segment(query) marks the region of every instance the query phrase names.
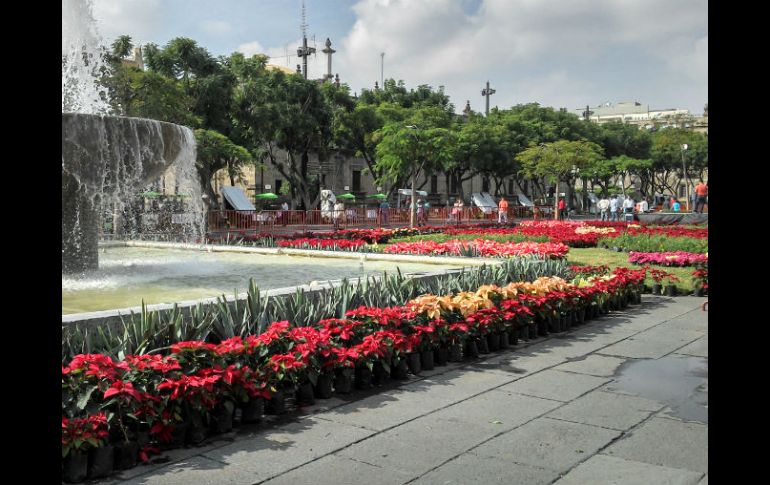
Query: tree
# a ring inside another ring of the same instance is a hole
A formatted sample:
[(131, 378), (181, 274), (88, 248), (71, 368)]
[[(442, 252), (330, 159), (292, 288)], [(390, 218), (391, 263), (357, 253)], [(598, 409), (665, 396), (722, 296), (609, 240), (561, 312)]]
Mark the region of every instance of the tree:
[[(702, 179), (708, 166), (708, 136), (688, 129), (678, 128), (665, 128), (653, 132), (651, 153), (654, 185), (665, 189), (674, 194), (676, 185), (684, 181), (689, 183), (694, 179)], [(683, 169), (683, 156), (685, 158), (686, 174)], [(683, 144), (688, 144), (688, 149), (683, 151)], [(672, 184), (671, 178), (675, 180)]]
[(382, 170), (385, 178), (390, 180), (411, 179), (412, 201), (410, 212), (410, 227), (414, 227), (416, 204), (416, 180), (423, 172), (437, 169), (453, 157), (454, 139), (450, 130), (440, 127), (430, 127), (425, 128), (415, 125), (405, 125), (399, 122), (394, 122), (386, 125), (379, 131), (381, 138), (376, 149), (378, 157), (376, 167)]
[(125, 58), (132, 52), (133, 46), (132, 40), (130, 36), (126, 35), (121, 35), (111, 45), (112, 49), (112, 53), (117, 59), (121, 59)]
[(552, 182), (556, 184), (554, 202), (554, 217), (558, 219), (558, 198), (560, 181), (567, 178), (574, 168), (581, 169), (586, 167), (593, 161), (603, 156), (603, 149), (595, 143), (582, 140), (574, 141), (562, 140), (550, 143), (546, 143), (531, 147), (523, 151), (518, 157), (522, 165), (522, 171), (529, 177), (546, 177)]
[(331, 109), (316, 82), (307, 80), (294, 74), (287, 75), (280, 71), (269, 71), (265, 70), (239, 82), (235, 92), (233, 118), (241, 141), (251, 149), (264, 148), (268, 162), (277, 169), (290, 185), (293, 199), (300, 200), (302, 208), (309, 209), (317, 204), (319, 196), (319, 176), (309, 173), (309, 153), (317, 153), (320, 162), (326, 158), (332, 138), (331, 133)]
[(224, 135), (210, 130), (196, 129), (195, 133), (197, 152), (196, 167), (199, 174), (203, 191), (208, 197), (210, 207), (217, 208), (217, 199), (212, 186), (212, 177), (221, 169), (226, 169), (231, 183), (234, 187), (236, 179), (241, 177), (243, 165), (254, 159), (247, 149), (234, 143)]

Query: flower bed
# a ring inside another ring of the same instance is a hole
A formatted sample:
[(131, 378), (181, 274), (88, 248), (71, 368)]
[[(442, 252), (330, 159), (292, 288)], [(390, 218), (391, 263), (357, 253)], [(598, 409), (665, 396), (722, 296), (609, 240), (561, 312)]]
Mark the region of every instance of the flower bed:
[(446, 351), (487, 336), (515, 338), (518, 331), (545, 319), (563, 318), (594, 307), (599, 308), (637, 293), (647, 271), (618, 268), (611, 274), (580, 279), (573, 284), (557, 277), (542, 277), (530, 283), (518, 282), (503, 286), (485, 285), (474, 291), (442, 296), (423, 295), (400, 307), (381, 308), (363, 307), (348, 311), (343, 319), (330, 318), (308, 327), (292, 327), (288, 321), (275, 322), (259, 335), (237, 336), (217, 342), (187, 341), (170, 345), (166, 354), (130, 355), (117, 361), (100, 354), (80, 354), (62, 367), (62, 451), (68, 463), (81, 456), (86, 444), (94, 449), (103, 446), (109, 437), (118, 447), (138, 441), (144, 428), (151, 438), (132, 453), (147, 459), (149, 453), (158, 451), (155, 445), (180, 446), (179, 435), (198, 443), (208, 427), (221, 432), (237, 405), (246, 413), (247, 406), (266, 398), (276, 409), (287, 392), (296, 393), (299, 401), (305, 388), (340, 378), (339, 393), (347, 371), (355, 370), (357, 383), (366, 382), (366, 373), (392, 371), (394, 377), (414, 352)]
[(355, 251), (368, 243), (362, 239), (329, 239), (307, 238), (299, 238), (301, 239), (283, 240), (277, 242), (277, 247), (283, 247), (305, 249), (328, 250)]
[(614, 237), (603, 237), (599, 239), (598, 244), (605, 247), (612, 248), (614, 247), (629, 251), (642, 252), (671, 252), (708, 253), (708, 239), (685, 236), (678, 236), (668, 235), (664, 233), (635, 233), (627, 232)]
[(628, 262), (642, 265), (647, 264), (653, 264), (663, 266), (677, 266), (684, 267), (708, 262), (708, 254), (691, 253), (680, 251), (675, 252), (654, 252), (650, 253), (640, 252), (630, 252)]
[(488, 240), (477, 239), (472, 241), (466, 241), (454, 240), (440, 243), (431, 241), (422, 241), (407, 243), (396, 243), (386, 247), (383, 252), (391, 254), (445, 255), (460, 256), (508, 257), (530, 255), (539, 255), (546, 258), (559, 259), (566, 257), (569, 249), (566, 245), (558, 243), (542, 243), (532, 242), (510, 243), (500, 243)]

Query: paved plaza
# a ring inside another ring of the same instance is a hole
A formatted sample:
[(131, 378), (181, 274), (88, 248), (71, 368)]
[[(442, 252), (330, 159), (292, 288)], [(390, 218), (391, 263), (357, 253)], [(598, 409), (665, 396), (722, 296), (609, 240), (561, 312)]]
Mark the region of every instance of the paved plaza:
[(392, 382), (371, 391), (358, 391), (348, 397), (322, 400), (290, 417), (267, 416), (264, 424), (244, 426), (203, 446), (169, 451), (154, 463), (138, 466), (102, 483), (129, 484), (260, 484), (273, 485), (324, 484), (528, 484), (707, 484), (708, 423), (707, 412), (708, 313), (701, 310), (703, 298), (687, 297), (668, 298), (644, 295), (642, 305), (633, 305), (566, 332), (518, 344), (515, 348), (427, 371), (405, 382)]

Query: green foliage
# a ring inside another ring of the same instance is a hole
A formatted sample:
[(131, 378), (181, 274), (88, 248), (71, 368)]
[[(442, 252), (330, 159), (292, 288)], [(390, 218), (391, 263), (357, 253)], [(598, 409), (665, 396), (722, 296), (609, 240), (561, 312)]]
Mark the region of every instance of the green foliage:
[(522, 165), (523, 172), (530, 177), (537, 176), (544, 176), (555, 182), (565, 177), (575, 167), (582, 170), (592, 162), (601, 158), (603, 154), (602, 148), (594, 143), (586, 141), (571, 141), (562, 140), (531, 147), (522, 152), (518, 158)]
[(86, 328), (62, 326), (62, 363), (81, 353), (102, 353), (120, 359), (129, 354), (139, 354), (160, 351), (179, 341), (198, 340), (217, 342), (230, 337), (261, 333), (270, 322), (286, 320), (297, 326), (311, 325), (324, 318), (342, 317), (347, 310), (362, 305), (382, 307), (405, 304), (409, 300), (425, 293), (441, 295), (474, 289), (485, 284), (504, 285), (512, 281), (533, 281), (541, 276), (568, 276), (568, 267), (563, 260), (546, 260), (530, 257), (507, 259), (496, 265), (477, 267), (422, 280), (415, 279), (402, 274), (399, 269), (395, 274), (363, 278), (353, 283), (345, 279), (336, 287), (328, 287), (312, 293), (299, 288), (292, 294), (284, 297), (264, 297), (255, 283), (251, 280), (245, 300), (229, 301), (222, 295), (215, 304), (205, 306), (200, 304), (188, 311), (179, 309), (176, 305), (170, 310), (149, 312), (143, 304), (141, 315), (132, 314), (115, 328), (100, 329), (95, 332)]
[(528, 235), (517, 233), (511, 234), (434, 234), (410, 236), (390, 239), (389, 243), (413, 242), (424, 241), (431, 241), (441, 243), (452, 240), (472, 240), (479, 239), (490, 240), (498, 242), (523, 242), (527, 241), (540, 242), (549, 242), (548, 236), (540, 236)]
[(683, 237), (673, 237), (664, 235), (650, 234), (637, 234), (635, 235), (626, 233), (616, 237), (605, 237), (598, 240), (597, 245), (611, 248), (617, 247), (627, 251), (648, 252), (667, 252), (682, 251), (694, 253), (708, 253), (708, 239), (702, 239)]

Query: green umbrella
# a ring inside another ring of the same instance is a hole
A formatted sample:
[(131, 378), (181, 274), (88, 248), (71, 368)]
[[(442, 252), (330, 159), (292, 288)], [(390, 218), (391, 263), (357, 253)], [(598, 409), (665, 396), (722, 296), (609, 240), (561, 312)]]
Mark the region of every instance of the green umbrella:
[(345, 193), (347, 194), (343, 194), (336, 197), (339, 199), (354, 199), (356, 198), (355, 195), (354, 195), (350, 193)]
[(257, 194), (256, 197), (258, 199), (277, 199), (280, 197), (279, 196), (271, 192), (266, 192), (268, 193)]
[(377, 193), (370, 196), (371, 198), (382, 199), (387, 199), (387, 195), (381, 193)]

